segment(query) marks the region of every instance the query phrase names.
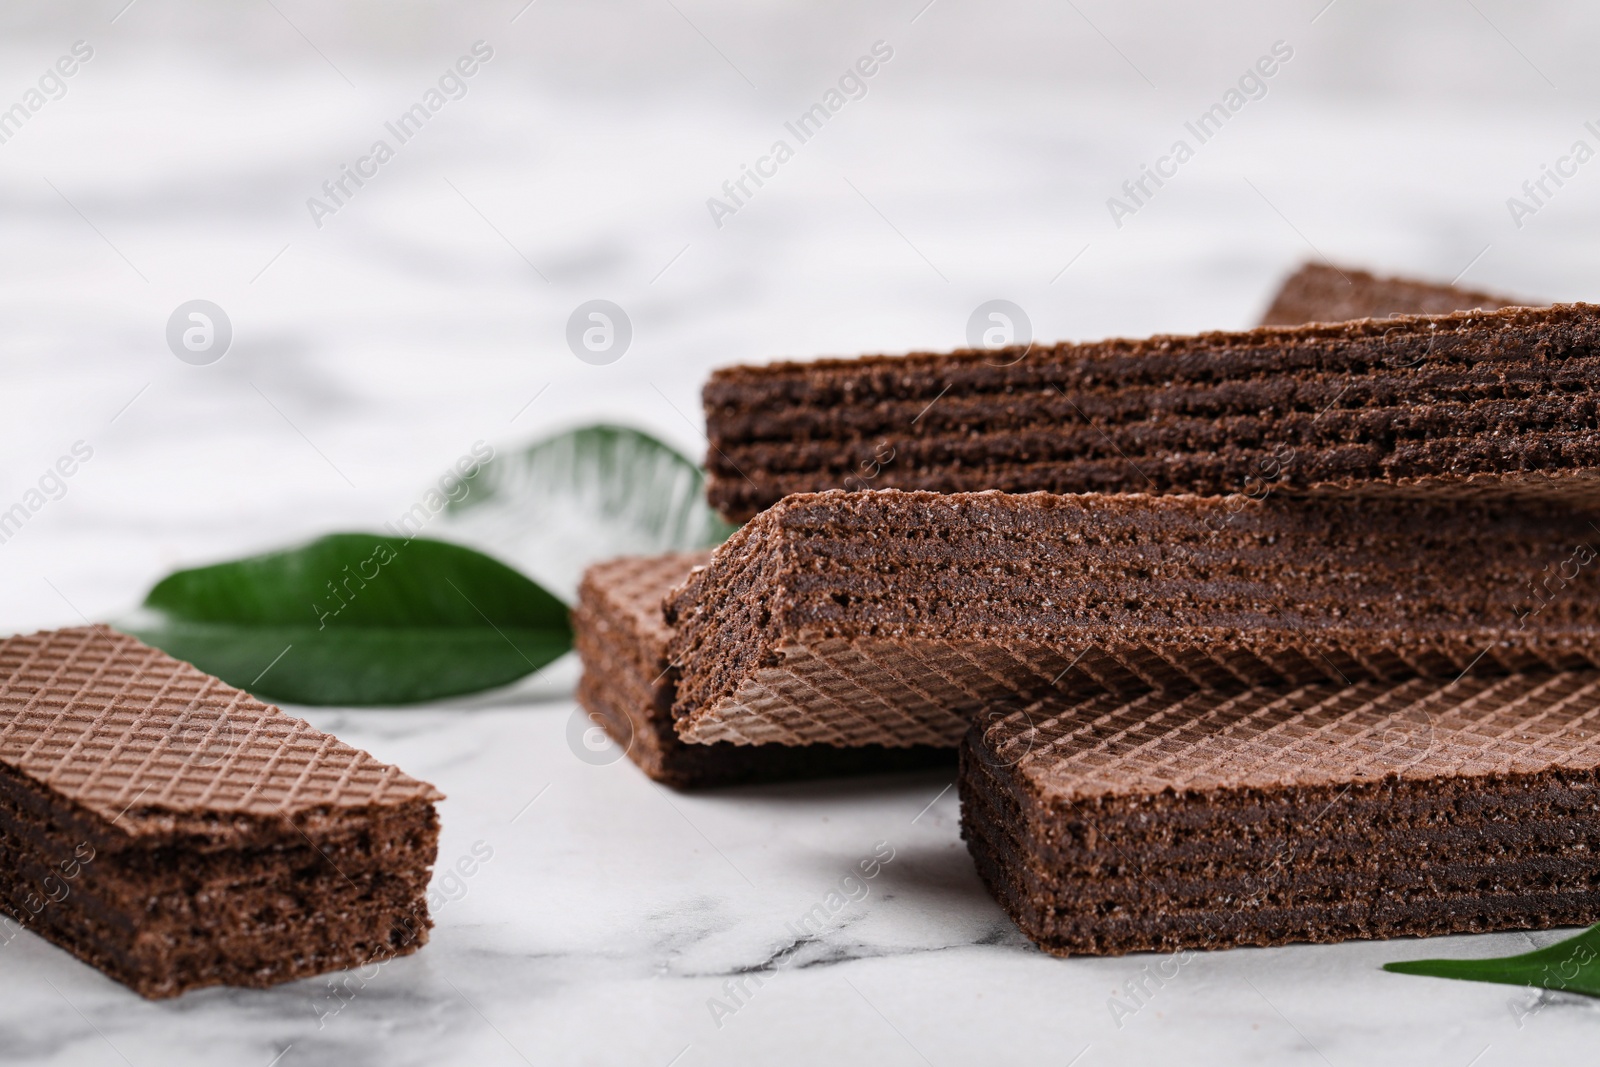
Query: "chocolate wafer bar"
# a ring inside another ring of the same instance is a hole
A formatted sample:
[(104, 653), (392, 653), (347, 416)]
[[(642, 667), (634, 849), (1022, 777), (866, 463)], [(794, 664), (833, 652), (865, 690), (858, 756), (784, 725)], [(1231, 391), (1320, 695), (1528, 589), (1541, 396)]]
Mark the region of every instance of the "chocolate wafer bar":
[(1255, 329), (1250, 331), (930, 354), (732, 367), (716, 371), (704, 388), (709, 501), (725, 516), (740, 523), (789, 494), (834, 488), (1080, 492), (1304, 493), (1309, 491), (1553, 495), (1593, 501), (1600, 493), (1600, 414), (1592, 384), (1600, 375), (1600, 306), (1577, 304)]
[(673, 711), (681, 737), (691, 742), (955, 745), (974, 713), (998, 701), (1032, 698), (1045, 691), (1130, 693), (1377, 680), (1600, 667), (1600, 567), (1594, 567), (1600, 531), (1567, 509), (1344, 500), (1280, 508), (1275, 500), (1183, 496), (911, 493), (890, 491), (793, 495), (745, 525), (668, 601), (669, 655), (682, 666)]
[(575, 645), (584, 667), (576, 695), (583, 708), (650, 778), (681, 789), (882, 772), (931, 766), (954, 766), (953, 749), (922, 746), (889, 749), (879, 745), (842, 748), (824, 744), (793, 746), (784, 745), (686, 744), (676, 736), (671, 713), (677, 675), (666, 651), (672, 634), (663, 617), (662, 600), (710, 558), (710, 551), (615, 559), (590, 566), (584, 575), (573, 614)]
[(1261, 319), (1260, 326), (1292, 326), (1316, 322), (1339, 322), (1367, 318), (1388, 318), (1399, 315), (1436, 315), (1472, 310), (1490, 311), (1513, 306), (1528, 306), (1530, 302), (1458, 287), (1395, 277), (1380, 277), (1364, 271), (1308, 262), (1286, 279)]
[(975, 724), (963, 744), (959, 783), (962, 829), (983, 881), (1026, 935), (1050, 953), (1104, 955), (1593, 924), (1600, 911), (1600, 673), (1586, 672), (1312, 686), (1286, 691), (1253, 690), (1231, 696), (1050, 699), (1020, 710), (998, 710)]
[(0, 934), (7, 942), (24, 929), (38, 934), (148, 998), (163, 998), (212, 984), (260, 987), (329, 971), (358, 967), (416, 951), (428, 938), (427, 888), (438, 839), (437, 789), (130, 637), (96, 625), (0, 640), (0, 913)]

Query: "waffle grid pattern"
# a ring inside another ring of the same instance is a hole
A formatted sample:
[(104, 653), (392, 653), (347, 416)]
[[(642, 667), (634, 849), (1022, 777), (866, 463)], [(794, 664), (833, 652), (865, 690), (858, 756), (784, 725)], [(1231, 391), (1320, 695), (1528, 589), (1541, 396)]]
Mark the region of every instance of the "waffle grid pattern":
[(594, 564), (585, 574), (584, 586), (596, 601), (604, 601), (617, 616), (627, 619), (641, 640), (665, 647), (672, 634), (660, 609), (664, 599), (688, 578), (693, 568), (705, 564), (712, 554), (708, 550), (646, 557), (625, 557)]
[(1047, 796), (1071, 802), (1100, 797), (1229, 789), (1337, 786), (1392, 775), (1410, 779), (1436, 779), (1537, 772), (1555, 768), (1586, 772), (1600, 766), (1600, 670), (1487, 678), (1307, 686), (1286, 692), (1196, 693), (1180, 700), (1153, 694), (1128, 702), (1105, 696), (1075, 702), (1052, 698), (987, 720), (976, 738), (981, 759), (1012, 770)]
[(1537, 639), (1503, 640), (1486, 645), (1464, 636), (1421, 641), (1396, 634), (1304, 636), (1291, 633), (1231, 644), (1199, 634), (1184, 643), (1161, 647), (1152, 642), (1104, 642), (1079, 648), (1019, 642), (966, 645), (947, 641), (830, 640), (786, 645), (783, 666), (758, 670), (734, 692), (711, 706), (694, 710), (677, 725), (686, 742), (867, 744), (956, 746), (974, 716), (997, 702), (1026, 703), (1052, 688), (1071, 694), (1113, 693), (1126, 700), (1141, 692), (1181, 693), (1192, 690), (1234, 692), (1255, 687), (1285, 688), (1346, 681), (1391, 684), (1407, 677), (1453, 678), (1471, 670), (1487, 675), (1600, 668), (1600, 649), (1549, 647)]
[(15, 636), (0, 642), (0, 764), (46, 786), (123, 829), (139, 830), (144, 811), (270, 816), (317, 808), (361, 808), (443, 798), (434, 788), (190, 666), (105, 627), (97, 626)]

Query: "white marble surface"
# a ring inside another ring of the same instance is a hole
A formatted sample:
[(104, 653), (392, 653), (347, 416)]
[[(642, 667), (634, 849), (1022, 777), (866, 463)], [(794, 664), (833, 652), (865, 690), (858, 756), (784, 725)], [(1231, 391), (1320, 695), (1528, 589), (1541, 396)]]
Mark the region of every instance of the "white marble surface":
[[(997, 296), (1022, 304), (1041, 338), (1229, 327), (1250, 322), (1281, 272), (1310, 254), (1562, 300), (1595, 294), (1598, 163), (1587, 164), (1518, 229), (1505, 200), (1590, 132), (1595, 18), (1575, 5), (1426, 2), (1397, 13), (1362, 3), (975, 5), (948, 0), (841, 5), (662, 0), (251, 5), (99, 0), (11, 5), (0, 15), (0, 109), (81, 39), (95, 56), (0, 149), (0, 510), (79, 440), (94, 458), (0, 550), (0, 628), (21, 630), (118, 615), (166, 570), (394, 518), (477, 439), (505, 447), (595, 417), (632, 421), (699, 452), (697, 390), (709, 367), (739, 359), (959, 345), (974, 306)], [(301, 712), (445, 789), (443, 865), (485, 843), (494, 857), (457, 886), (425, 951), (349, 981), (342, 1009), (323, 979), (263, 992), (211, 991), (149, 1005), (30, 935), (0, 949), (0, 1061), (35, 1064), (747, 1063), (1508, 1063), (1587, 1054), (1600, 1027), (1593, 1001), (1383, 974), (1390, 958), (1517, 952), (1526, 935), (1209, 953), (1192, 961), (1119, 1029), (1107, 999), (1154, 959), (1052, 960), (1030, 949), (981, 890), (964, 852), (946, 775), (670, 796), (621, 763), (589, 766), (568, 749), (570, 663), (515, 691), (423, 709)], [(314, 228), (305, 200), (480, 38), (495, 58), (335, 216)], [(880, 39), (895, 50), (871, 84), (719, 230), (704, 203)], [(1280, 39), (1295, 56), (1146, 206), (1116, 229), (1105, 202)], [(220, 363), (190, 367), (168, 353), (161, 331), (174, 306), (198, 296), (227, 309), (236, 339)], [(627, 308), (636, 338), (609, 367), (578, 362), (561, 339), (569, 312), (595, 296)], [(877, 846), (894, 852), (867, 891), (799, 947), (789, 928)], [(769, 967), (736, 1012), (725, 983)]]

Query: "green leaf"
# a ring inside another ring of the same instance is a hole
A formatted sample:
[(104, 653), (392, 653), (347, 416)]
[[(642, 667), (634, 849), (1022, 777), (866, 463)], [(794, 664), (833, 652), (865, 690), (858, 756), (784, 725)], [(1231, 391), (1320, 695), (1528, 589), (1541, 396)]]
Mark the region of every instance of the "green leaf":
[(1439, 959), (1408, 961), (1385, 964), (1384, 969), (1391, 972), (1523, 986), (1532, 986), (1600, 997), (1600, 924), (1573, 937), (1525, 954), (1491, 959), (1459, 960)]
[(650, 435), (631, 428), (595, 424), (537, 442), (519, 452), (493, 458), (471, 480), (468, 496), (448, 508), (450, 536), (505, 558), (559, 594), (573, 600), (583, 569), (592, 562), (623, 555), (648, 554), (715, 546), (734, 531), (705, 504), (704, 474), (695, 463)]
[(147, 596), (140, 616), (119, 627), (174, 656), (260, 696), (294, 703), (348, 706), (418, 702), (482, 690), (511, 682), (557, 659), (572, 646), (567, 608), (555, 597), (510, 567), (468, 548), (432, 540), (392, 538), (368, 534), (334, 534), (298, 548), (177, 572), (160, 581)]

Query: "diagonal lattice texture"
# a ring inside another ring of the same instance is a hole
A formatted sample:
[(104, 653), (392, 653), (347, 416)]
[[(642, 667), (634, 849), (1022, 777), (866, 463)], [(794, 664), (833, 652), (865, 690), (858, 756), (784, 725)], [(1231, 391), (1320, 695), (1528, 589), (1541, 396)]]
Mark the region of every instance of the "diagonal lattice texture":
[(1291, 690), (1253, 690), (1233, 695), (1202, 691), (1176, 700), (1153, 693), (1127, 702), (1107, 695), (1078, 702), (1049, 698), (1021, 709), (980, 717), (976, 729), (991, 762), (1009, 767), (1039, 795), (1069, 803), (1115, 796), (1344, 785), (1391, 776), (1422, 780), (1533, 773), (1557, 768), (1587, 772), (1600, 768), (1600, 673), (1586, 672), (1463, 678), (1450, 683), (1419, 678), (1398, 684), (1314, 685)]
[(160, 832), (172, 812), (264, 817), (380, 807), (441, 799), (436, 789), (186, 664), (102, 625), (11, 637), (0, 643), (0, 764), (133, 835)]

